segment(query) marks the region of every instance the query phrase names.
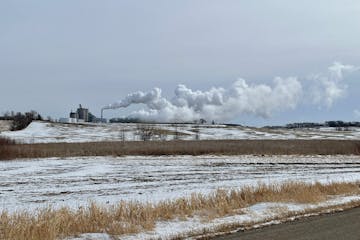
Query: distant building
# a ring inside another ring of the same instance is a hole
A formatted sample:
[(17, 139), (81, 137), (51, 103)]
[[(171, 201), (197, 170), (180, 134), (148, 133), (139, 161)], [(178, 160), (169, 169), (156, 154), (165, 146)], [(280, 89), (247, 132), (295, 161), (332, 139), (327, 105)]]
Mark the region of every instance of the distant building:
[(89, 110), (87, 108), (83, 108), (81, 104), (80, 103), (78, 110), (77, 108), (77, 112), (76, 112), (78, 116), (78, 118), (77, 119), (84, 122), (89, 122)]
[(76, 119), (80, 118), (78, 116), (78, 113), (76, 112), (71, 111), (70, 114), (70, 118)]
[(77, 121), (78, 123), (77, 118), (60, 118), (59, 121), (61, 123), (77, 123)]
[(59, 122), (64, 123), (82, 123), (86, 122), (101, 123), (99, 122), (105, 123), (108, 121), (105, 119), (98, 118), (94, 115), (89, 112), (89, 109), (85, 108), (83, 108), (81, 104), (79, 104), (79, 108), (75, 111), (71, 111), (69, 115), (69, 118), (61, 118), (60, 117)]

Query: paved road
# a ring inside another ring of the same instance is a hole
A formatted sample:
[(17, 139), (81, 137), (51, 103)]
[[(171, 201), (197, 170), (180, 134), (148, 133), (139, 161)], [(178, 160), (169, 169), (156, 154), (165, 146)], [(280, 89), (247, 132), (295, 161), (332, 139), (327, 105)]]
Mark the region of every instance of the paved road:
[(266, 227), (259, 229), (251, 230), (244, 232), (240, 232), (220, 237), (214, 238), (214, 240), (290, 240), (343, 240), (360, 240), (360, 207), (342, 212), (320, 216), (311, 217), (292, 222)]

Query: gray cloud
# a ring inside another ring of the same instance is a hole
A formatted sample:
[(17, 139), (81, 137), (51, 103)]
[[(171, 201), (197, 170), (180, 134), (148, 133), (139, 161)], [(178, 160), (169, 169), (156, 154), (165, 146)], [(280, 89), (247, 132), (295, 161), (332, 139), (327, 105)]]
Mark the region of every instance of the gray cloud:
[[(249, 89), (264, 85), (275, 91), (276, 85), (272, 76), (303, 76), (325, 68), (327, 63), (334, 59), (358, 64), (360, 53), (360, 32), (354, 29), (354, 24), (360, 22), (360, 2), (355, 0), (313, 1), (308, 0), (295, 2), (283, 0), (265, 1), (244, 1), (234, 0), (224, 1), (192, 0), (155, 1), (108, 0), (105, 4), (95, 0), (63, 1), (6, 1), (0, 1), (0, 78), (1, 84), (0, 111), (13, 110), (18, 111), (37, 110), (45, 116), (50, 115), (55, 118), (64, 116), (80, 102), (98, 115), (102, 106), (139, 89), (147, 91), (154, 86), (162, 87), (161, 96), (173, 105), (172, 91), (177, 83), (183, 83), (189, 89), (200, 89), (207, 93), (212, 86), (223, 87), (228, 95), (233, 83), (239, 76), (243, 77)], [(252, 108), (242, 107), (239, 117), (232, 121), (237, 122), (252, 124), (258, 121), (267, 124), (292, 121), (331, 118), (349, 118), (356, 107), (360, 85), (356, 82), (324, 80), (315, 82), (303, 77), (297, 77), (297, 81), (301, 83), (302, 92), (295, 102), (295, 111), (290, 107), (260, 107), (262, 101), (248, 103)], [(120, 112), (110, 111), (105, 114), (109, 118), (122, 114), (126, 115), (140, 106), (134, 106)], [(194, 109), (203, 107), (203, 115), (214, 108), (222, 113), (216, 105), (194, 105)], [(223, 116), (232, 119), (233, 114), (228, 113)], [(305, 99), (312, 104), (302, 105)], [(315, 85), (322, 94), (316, 94)], [(271, 119), (258, 118), (271, 115)], [(334, 102), (343, 104), (340, 108), (333, 108), (339, 106)], [(317, 106), (322, 106), (320, 112)]]

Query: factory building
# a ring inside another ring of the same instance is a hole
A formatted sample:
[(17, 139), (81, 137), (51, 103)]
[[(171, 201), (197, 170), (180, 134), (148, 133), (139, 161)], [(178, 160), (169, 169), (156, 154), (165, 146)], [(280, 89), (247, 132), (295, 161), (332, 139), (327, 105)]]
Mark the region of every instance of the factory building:
[(71, 111), (70, 114), (70, 118), (77, 119), (78, 119), (78, 113), (76, 112)]
[(59, 122), (66, 123), (79, 123), (90, 122), (97, 123), (101, 122), (106, 123), (106, 119), (102, 119), (98, 118), (89, 112), (89, 109), (85, 108), (83, 108), (81, 104), (79, 104), (79, 108), (75, 111), (71, 111), (69, 115), (69, 118), (61, 118), (60, 117)]
[[(76, 112), (77, 114), (77, 118), (79, 122), (89, 122), (89, 110), (87, 108), (83, 108), (81, 104), (80, 103), (79, 107)], [(70, 116), (72, 113), (71, 111)]]

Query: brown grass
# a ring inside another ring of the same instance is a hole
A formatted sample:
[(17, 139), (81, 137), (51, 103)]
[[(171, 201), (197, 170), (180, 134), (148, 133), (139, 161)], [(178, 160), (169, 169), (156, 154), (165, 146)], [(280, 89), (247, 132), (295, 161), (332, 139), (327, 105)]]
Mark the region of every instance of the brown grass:
[(5, 137), (0, 137), (0, 159), (6, 159), (7, 156), (11, 156), (13, 154), (11, 146), (12, 147), (16, 145), (15, 141)]
[(84, 233), (107, 233), (111, 235), (118, 235), (134, 233), (153, 229), (157, 221), (170, 220), (177, 218), (184, 219), (197, 215), (207, 219), (241, 213), (241, 209), (250, 205), (261, 202), (281, 202), (312, 203), (321, 202), (334, 195), (349, 195), (360, 194), (359, 183), (333, 183), (325, 185), (318, 183), (312, 184), (289, 182), (289, 183), (269, 185), (260, 184), (256, 187), (245, 187), (239, 190), (218, 190), (209, 195), (194, 194), (187, 198), (165, 201), (155, 204), (123, 201), (113, 206), (105, 207), (92, 203), (87, 207), (72, 210), (68, 208), (54, 209), (49, 207), (42, 210), (38, 210), (34, 213), (24, 212), (13, 213), (1, 212), (0, 217), (0, 234), (4, 239), (21, 240), (39, 240), (43, 239), (50, 240), (68, 237)]
[(5, 146), (14, 145), (16, 144), (15, 141), (9, 138), (4, 137), (0, 136), (0, 146)]
[(130, 155), (191, 155), (214, 154), (235, 155), (250, 154), (284, 155), (291, 154), (314, 155), (330, 155), (341, 154), (346, 155), (353, 154), (360, 155), (360, 141), (350, 140), (203, 140), (199, 141), (136, 141), (114, 142), (98, 142), (76, 143), (64, 143), (30, 144), (0, 145), (0, 159), (5, 160), (19, 158), (61, 157), (82, 156), (102, 156), (111, 155), (115, 156)]

